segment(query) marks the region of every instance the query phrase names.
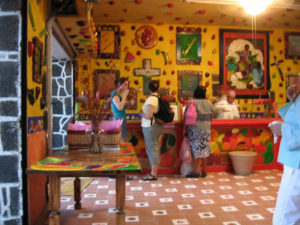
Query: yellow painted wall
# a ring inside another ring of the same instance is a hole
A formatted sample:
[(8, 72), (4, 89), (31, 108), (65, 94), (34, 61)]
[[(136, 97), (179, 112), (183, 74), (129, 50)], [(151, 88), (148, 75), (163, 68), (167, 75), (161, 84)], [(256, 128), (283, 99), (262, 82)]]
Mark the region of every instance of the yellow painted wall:
[[(31, 22), (29, 12), (28, 15), (28, 42), (32, 42), (34, 37), (38, 37), (41, 42), (43, 46), (43, 59), (45, 59), (45, 33), (40, 35), (40, 33), (44, 30), (46, 26), (46, 22), (48, 18), (50, 7), (50, 0), (42, 1), (38, 4), (36, 0), (29, 0), (29, 4), (31, 8), (35, 29), (34, 28)], [(37, 83), (33, 81), (33, 77), (32, 76), (33, 70), (32, 66), (33, 62), (33, 56), (29, 57), (27, 53), (27, 89), (34, 89), (39, 86), (42, 92), (42, 84)], [(43, 93), (40, 93), (38, 99), (36, 99), (34, 105), (30, 104), (27, 97), (27, 113), (28, 117), (42, 116), (45, 109), (43, 110), (40, 109), (40, 99)], [(43, 66), (42, 75), (46, 70), (46, 66)]]
[[(42, 110), (40, 107), (40, 101), (42, 94), (42, 84), (33, 82), (33, 71), (32, 66), (33, 60), (33, 56), (29, 57), (27, 53), (27, 89), (34, 89), (34, 93), (36, 91), (36, 87), (40, 87), (40, 94), (33, 105), (30, 104), (27, 95), (27, 121), (32, 118), (37, 118), (33, 127), (32, 127), (31, 123), (28, 124), (30, 132), (27, 137), (27, 157), (28, 167), (33, 164), (43, 159), (46, 155), (46, 131), (40, 129), (43, 129), (43, 122), (42, 117), (46, 107)], [(28, 186), (28, 200), (29, 224), (36, 224), (40, 218), (42, 210), (44, 209), (47, 204), (46, 198), (47, 194), (45, 188), (47, 180), (47, 176), (43, 175), (32, 175), (27, 178)], [(39, 34), (45, 29), (50, 7), (50, 0), (40, 1), (39, 6), (36, 0), (29, 0), (28, 3), (31, 9), (35, 27), (34, 29), (30, 19), (29, 12), (28, 15), (28, 29), (27, 27), (28, 42), (32, 41), (35, 36), (39, 38), (43, 46), (43, 58), (45, 58), (45, 34)], [(42, 75), (46, 70), (46, 66), (43, 66)]]
[[(163, 37), (163, 41), (158, 41), (157, 45), (151, 49), (144, 49), (138, 46), (135, 40), (135, 33), (137, 29), (146, 24), (120, 24), (121, 36), (121, 59), (117, 60), (101, 59), (78, 59), (78, 78), (75, 85), (81, 94), (82, 88), (80, 82), (81, 78), (89, 75), (91, 83), (94, 69), (112, 69), (120, 71), (120, 76), (129, 77), (130, 86), (135, 88), (138, 92), (138, 106), (137, 110), (128, 110), (128, 113), (138, 113), (142, 105), (142, 100), (147, 97), (143, 95), (143, 91), (139, 91), (143, 86), (142, 76), (134, 76), (134, 68), (141, 68), (143, 59), (152, 59), (152, 68), (161, 68), (161, 76), (152, 79), (160, 79), (160, 86), (169, 89), (170, 93), (176, 91), (175, 96), (177, 101), (177, 72), (186, 70), (201, 71), (203, 75), (202, 86), (209, 82), (208, 90), (207, 94), (210, 99), (212, 96), (212, 74), (219, 74), (220, 69), (219, 60), (220, 55), (219, 42), (219, 29), (231, 29), (252, 30), (248, 27), (229, 27), (207, 26), (194, 26), (190, 25), (189, 27), (200, 27), (202, 30), (202, 61), (200, 65), (176, 65), (176, 25), (170, 25), (164, 24), (160, 25), (152, 24), (158, 33), (158, 37)], [(284, 40), (284, 32), (300, 32), (299, 30), (267, 29), (261, 29), (264, 31), (270, 31), (269, 40), (269, 63), (271, 64), (274, 60), (274, 55), (279, 60), (283, 59), (284, 61), (281, 65), (281, 69), (285, 75), (290, 74), (296, 74), (300, 72), (300, 60), (285, 59)], [(285, 94), (286, 84), (279, 85), (280, 81), (279, 74), (276, 67), (269, 65), (269, 70), (271, 85), (270, 91), (274, 91), (276, 103), (280, 106), (286, 102), (286, 96)], [(134, 62), (128, 63), (125, 62), (126, 48), (137, 58)], [(164, 60), (162, 54), (157, 55), (156, 50), (164, 51), (168, 53), (170, 61), (168, 65), (164, 65)], [(238, 102), (242, 104), (252, 105), (252, 100), (247, 99), (245, 102), (243, 99)], [(88, 69), (84, 71), (83, 66), (88, 66)], [(138, 80), (138, 85), (134, 84), (134, 80)], [(170, 85), (166, 84), (167, 80), (171, 81)], [(175, 29), (172, 30), (168, 29), (171, 26)], [(166, 70), (166, 75), (162, 74)], [(209, 77), (204, 76), (209, 73)], [(207, 64), (211, 61), (212, 65)], [(135, 25), (135, 29), (131, 28)], [(140, 51), (140, 55), (136, 54)], [(174, 75), (171, 71), (175, 71)]]

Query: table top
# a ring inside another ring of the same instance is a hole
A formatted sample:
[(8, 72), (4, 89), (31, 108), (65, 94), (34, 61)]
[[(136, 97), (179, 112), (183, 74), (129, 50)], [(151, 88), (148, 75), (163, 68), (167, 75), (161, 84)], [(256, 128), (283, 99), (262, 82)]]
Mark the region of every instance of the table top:
[(125, 144), (121, 144), (119, 151), (114, 150), (112, 151), (106, 150), (101, 153), (96, 154), (90, 153), (88, 149), (58, 151), (57, 154), (49, 156), (42, 160), (32, 165), (27, 169), (27, 173), (32, 174), (32, 173), (43, 174), (56, 174), (69, 175), (84, 174), (88, 176), (97, 175), (115, 175), (121, 173), (141, 173), (142, 169), (140, 164), (135, 153), (134, 149), (130, 143)]

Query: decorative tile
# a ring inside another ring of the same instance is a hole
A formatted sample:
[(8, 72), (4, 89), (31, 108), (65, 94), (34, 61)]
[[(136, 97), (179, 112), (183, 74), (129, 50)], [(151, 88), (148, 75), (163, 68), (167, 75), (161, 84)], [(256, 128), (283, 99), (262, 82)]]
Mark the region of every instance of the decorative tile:
[(280, 185), (280, 183), (270, 183), (270, 186), (277, 187), (281, 186)]
[(92, 225), (108, 225), (108, 223), (102, 222), (104, 223), (100, 222), (98, 223), (92, 223)]
[(203, 199), (198, 201), (200, 201), (200, 203), (205, 204), (214, 204), (215, 203), (213, 199)]
[(248, 186), (248, 183), (244, 182), (237, 182), (236, 185), (239, 186)]
[(93, 213), (79, 213), (78, 216), (79, 219), (93, 218)]
[(230, 186), (219, 186), (220, 189), (225, 190), (229, 190), (233, 188)]
[(133, 200), (134, 198), (134, 196), (127, 196), (126, 195), (125, 200)]
[(232, 177), (235, 179), (245, 179), (245, 177), (240, 175), (236, 175)]
[(265, 219), (262, 215), (258, 214), (246, 214), (246, 218), (247, 217), (251, 220), (264, 220)]
[(257, 202), (256, 204), (256, 202), (252, 200), (247, 200), (249, 201), (242, 201), (242, 205), (243, 204), (247, 206), (259, 205), (258, 204)]
[(193, 189), (198, 187), (195, 185), (185, 185), (183, 186), (187, 189)]
[(210, 181), (203, 181), (202, 184), (205, 185), (214, 185), (214, 182)]
[(238, 211), (238, 209), (236, 207), (232, 206), (222, 206), (221, 209), (226, 212)]
[(219, 196), (223, 199), (232, 199), (236, 198), (232, 195), (228, 194), (226, 195), (221, 195)]
[(167, 211), (165, 210), (152, 210), (152, 213), (154, 216), (167, 215)]
[(186, 205), (177, 205), (177, 206), (179, 210), (183, 210), (192, 209), (192, 206), (188, 204), (184, 204)]
[(275, 208), (266, 208), (266, 210), (273, 214), (275, 210)]
[(144, 196), (156, 196), (157, 195), (156, 192), (144, 192)]
[(226, 221), (221, 223), (224, 225), (242, 225), (237, 221)]
[(160, 187), (164, 186), (160, 183), (155, 183), (150, 185), (152, 186), (150, 187)]
[(116, 191), (114, 190), (109, 190), (108, 194), (113, 195), (117, 194), (116, 193)]
[(177, 180), (173, 180), (169, 182), (171, 183), (169, 184), (181, 184), (181, 181)]
[(109, 208), (108, 211), (110, 213), (115, 213), (119, 211), (115, 208)]
[(248, 195), (252, 194), (252, 192), (248, 190), (241, 190), (237, 192), (243, 195)]
[(142, 190), (142, 187), (131, 187), (130, 190), (135, 191)]
[(218, 181), (223, 182), (230, 182), (230, 179), (226, 178), (221, 178), (219, 179), (218, 180)]
[(110, 187), (107, 185), (99, 185), (98, 184), (97, 189), (108, 189)]
[(95, 205), (105, 205), (109, 203), (109, 201), (107, 200), (96, 200), (95, 203)]
[(173, 199), (171, 198), (160, 198), (160, 202), (173, 202)]
[(99, 181), (94, 179), (91, 183), (92, 184), (99, 184)]
[(268, 190), (268, 188), (264, 186), (259, 186), (257, 187), (253, 187), (258, 191), (263, 191)]
[(278, 179), (276, 177), (272, 176), (265, 176), (265, 179), (271, 180), (274, 179)]
[(164, 190), (167, 192), (177, 192), (179, 191), (175, 188), (168, 188)]
[(125, 218), (125, 222), (139, 222), (139, 216), (126, 216)]
[(174, 225), (189, 225), (190, 224), (187, 219), (174, 219), (172, 220), (173, 224)]
[(251, 179), (251, 182), (255, 183), (259, 183), (263, 181), (260, 179)]
[(274, 200), (276, 199), (272, 196), (260, 196), (259, 198), (265, 201)]
[(84, 193), (83, 198), (96, 198), (96, 194), (85, 194)]
[(74, 210), (74, 204), (70, 205), (67, 205), (66, 209), (69, 210)]
[(148, 202), (136, 202), (135, 205), (137, 207), (149, 207), (149, 206)]
[(212, 189), (204, 189), (200, 191), (205, 194), (214, 193), (214, 190)]
[(70, 202), (71, 200), (71, 198), (69, 197), (61, 197), (60, 200), (62, 203), (66, 202)]
[(195, 195), (191, 193), (187, 193), (185, 194), (181, 194), (183, 198), (194, 198), (195, 196)]
[(201, 217), (199, 218), (215, 218), (216, 216), (211, 212), (202, 212), (200, 213), (197, 214)]

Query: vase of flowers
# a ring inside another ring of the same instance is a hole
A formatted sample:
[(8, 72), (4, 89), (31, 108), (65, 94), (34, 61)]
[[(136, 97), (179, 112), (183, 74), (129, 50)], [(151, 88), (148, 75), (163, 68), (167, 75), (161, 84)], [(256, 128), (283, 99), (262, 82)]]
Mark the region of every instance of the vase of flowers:
[[(91, 125), (90, 128), (86, 132), (91, 135), (91, 139), (90, 150), (91, 153), (101, 153), (103, 149), (102, 133), (104, 132), (101, 128), (100, 130), (100, 125), (103, 119), (104, 113), (107, 109), (108, 111), (107, 105), (107, 101), (103, 100), (101, 102), (101, 92), (104, 93), (108, 93), (104, 91), (106, 90), (98, 90), (90, 91), (89, 88), (89, 78), (85, 78), (81, 80), (81, 81), (84, 87), (82, 91), (82, 97), (77, 98), (77, 101), (81, 103), (82, 109), (76, 113), (73, 117), (75, 120), (75, 115), (76, 115), (84, 111), (89, 112), (90, 114)], [(108, 98), (103, 98), (106, 99)]]

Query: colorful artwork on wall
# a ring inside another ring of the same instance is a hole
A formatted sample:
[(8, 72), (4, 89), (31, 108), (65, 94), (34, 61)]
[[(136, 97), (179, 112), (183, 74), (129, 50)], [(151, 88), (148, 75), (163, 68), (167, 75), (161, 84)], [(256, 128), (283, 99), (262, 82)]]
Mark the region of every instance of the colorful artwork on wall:
[(232, 129), (211, 129), (211, 135), (210, 146), (212, 151), (209, 160), (209, 165), (230, 165), (229, 152), (232, 151), (253, 151), (257, 153), (257, 157), (254, 164), (269, 164), (273, 162), (274, 158), (274, 154), (273, 150), (274, 148), (273, 139), (273, 135), (269, 128), (244, 128), (242, 129), (234, 128)]
[(41, 41), (36, 37), (34, 37), (33, 40), (34, 45), (33, 60), (32, 66), (33, 68), (33, 75), (32, 80), (37, 83), (42, 83), (42, 75), (43, 57), (43, 45)]
[(178, 71), (178, 99), (183, 100), (188, 100), (188, 99), (193, 97), (194, 90), (195, 90), (198, 85), (201, 85), (202, 81), (202, 72), (200, 71)]
[(101, 94), (100, 98), (103, 99), (111, 95), (109, 94), (116, 88), (115, 85), (114, 81), (120, 77), (120, 72), (117, 70), (103, 70), (99, 69), (94, 71), (94, 89), (97, 90), (101, 90), (101, 92), (99, 91)]
[(285, 58), (290, 59), (300, 59), (300, 33), (298, 32), (286, 32), (285, 35)]
[(238, 30), (225, 30), (220, 30), (220, 75), (220, 83), (226, 88), (235, 90), (237, 97), (247, 98), (260, 97), (267, 97), (267, 93), (270, 87), (269, 72), (269, 56), (268, 52), (269, 38), (269, 33), (264, 31), (256, 31)]
[(177, 43), (176, 54), (176, 61), (177, 65), (188, 65), (186, 64), (195, 65), (199, 65), (201, 62), (202, 53), (201, 52), (201, 28), (185, 27), (177, 27), (176, 39)]
[(98, 33), (98, 44), (99, 48), (98, 49), (97, 58), (106, 59), (120, 59), (121, 48), (120, 27), (119, 25), (100, 25), (95, 27)]

